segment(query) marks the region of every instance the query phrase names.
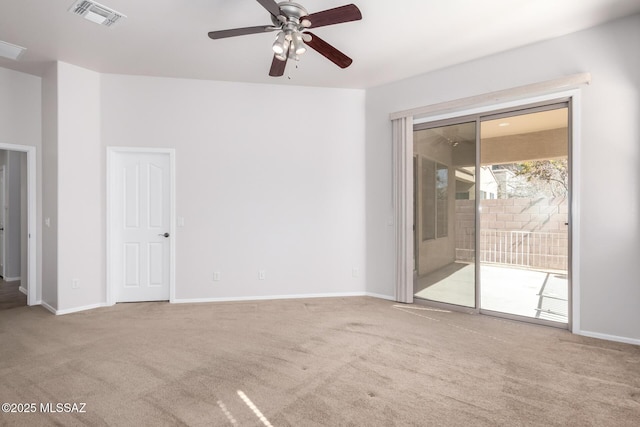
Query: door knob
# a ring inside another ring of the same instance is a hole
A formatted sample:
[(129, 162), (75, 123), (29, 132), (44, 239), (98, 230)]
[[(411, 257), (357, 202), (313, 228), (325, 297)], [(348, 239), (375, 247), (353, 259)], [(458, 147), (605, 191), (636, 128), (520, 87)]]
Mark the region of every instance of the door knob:
[(158, 234), (158, 236), (159, 236), (167, 238), (171, 235), (167, 232), (166, 232), (162, 234)]

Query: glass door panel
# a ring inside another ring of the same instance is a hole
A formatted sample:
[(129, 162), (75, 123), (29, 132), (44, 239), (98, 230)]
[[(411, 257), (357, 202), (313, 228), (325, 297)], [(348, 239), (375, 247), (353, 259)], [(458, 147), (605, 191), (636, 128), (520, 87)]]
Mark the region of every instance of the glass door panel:
[(480, 213), (479, 259), (480, 267), (481, 309), (564, 323), (568, 321), (569, 284), (568, 279), (569, 253), (569, 224), (568, 107), (509, 116), (481, 121), (480, 172), (481, 179), (479, 207)]
[(414, 231), (416, 271), (417, 275), (414, 292), (416, 298), (475, 308), (476, 304), (475, 249), (476, 231), (475, 227), (476, 161), (476, 121), (465, 123), (414, 130), (414, 190), (415, 212)]

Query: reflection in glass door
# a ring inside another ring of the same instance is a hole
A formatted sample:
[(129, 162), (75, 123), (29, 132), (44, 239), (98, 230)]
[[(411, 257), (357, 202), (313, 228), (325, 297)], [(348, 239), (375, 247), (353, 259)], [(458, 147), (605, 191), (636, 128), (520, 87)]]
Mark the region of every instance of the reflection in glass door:
[(414, 291), (415, 298), (476, 308), (475, 249), (476, 232), (475, 228), (476, 160), (476, 121), (459, 124), (421, 129), (417, 125), (414, 135), (414, 149), (415, 255), (417, 279)]
[(482, 178), (479, 206), (480, 212), (480, 229), (478, 259), (480, 265), (481, 309), (491, 311), (564, 323), (568, 322), (569, 287), (568, 283), (569, 251), (569, 228), (568, 107), (557, 108), (517, 115), (506, 115), (481, 121), (480, 165)]

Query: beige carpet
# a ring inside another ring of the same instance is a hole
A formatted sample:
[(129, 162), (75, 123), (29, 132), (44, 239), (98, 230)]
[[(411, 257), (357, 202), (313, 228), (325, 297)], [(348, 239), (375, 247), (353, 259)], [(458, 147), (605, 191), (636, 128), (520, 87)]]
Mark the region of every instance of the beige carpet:
[(0, 402), (37, 403), (74, 403), (86, 403), (85, 413), (32, 414), (0, 413), (1, 425), (71, 425), (150, 426), (173, 425), (212, 426), (383, 426), (402, 425), (425, 426), (637, 426), (640, 420), (640, 347), (575, 336), (566, 331), (495, 319), (485, 316), (441, 312), (364, 297), (212, 304), (171, 305), (166, 303), (121, 304), (88, 312), (55, 317), (39, 307), (24, 307), (0, 312)]

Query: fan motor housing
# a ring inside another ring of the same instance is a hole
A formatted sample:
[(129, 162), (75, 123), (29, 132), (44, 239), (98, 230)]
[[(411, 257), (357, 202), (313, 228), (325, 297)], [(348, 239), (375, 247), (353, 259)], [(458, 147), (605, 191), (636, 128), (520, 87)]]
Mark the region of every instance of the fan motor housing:
[[(297, 3), (293, 2), (279, 2), (278, 5), (282, 13), (287, 19), (288, 23), (292, 21), (296, 23), (299, 23), (300, 18), (308, 15), (307, 10), (301, 5)], [(278, 18), (272, 15), (271, 17), (272, 21), (275, 25), (279, 27), (283, 24)]]

